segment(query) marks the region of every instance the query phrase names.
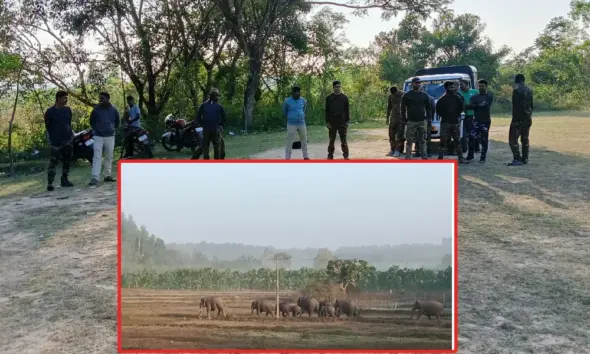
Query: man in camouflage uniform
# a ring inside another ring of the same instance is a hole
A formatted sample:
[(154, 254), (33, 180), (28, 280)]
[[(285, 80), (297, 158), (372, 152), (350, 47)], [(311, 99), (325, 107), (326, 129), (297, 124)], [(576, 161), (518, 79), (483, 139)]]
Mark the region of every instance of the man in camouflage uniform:
[[(529, 132), (532, 125), (533, 99), (533, 94), (532, 89), (525, 85), (525, 78), (523, 74), (517, 74), (515, 78), (516, 87), (513, 91), (512, 98), (512, 119), (509, 131), (509, 144), (513, 154), (513, 161), (507, 166), (520, 166), (528, 163), (529, 153)], [(521, 138), (522, 148), (522, 156), (519, 150), (518, 138)]]
[[(427, 121), (426, 134), (425, 138), (426, 142), (426, 146), (427, 156), (429, 157), (431, 156), (430, 149), (431, 138), (432, 128), (432, 120), (433, 122), (436, 107), (435, 106), (435, 99), (426, 92), (424, 87), (421, 85), (421, 91), (427, 94), (431, 107), (431, 113)], [(415, 157), (419, 157), (421, 156), (419, 143), (416, 141), (416, 152)]]
[[(474, 109), (465, 109), (465, 118), (463, 124), (463, 137), (461, 143), (462, 148), (464, 152), (468, 151), (469, 143), (470, 136), (473, 130), (474, 126)], [(471, 97), (478, 94), (478, 90), (470, 88), (468, 80), (461, 80), (459, 86), (460, 84), (460, 90), (458, 94), (461, 96), (464, 102), (465, 106), (469, 104)], [(474, 152), (480, 153), (479, 142), (475, 143)]]
[[(460, 116), (464, 108), (463, 100), (459, 97), (453, 89), (455, 85), (453, 81), (447, 81), (444, 85), (446, 92), (436, 103), (436, 112), (440, 119), (440, 146), (438, 159), (442, 161), (445, 147), (451, 152), (455, 148), (459, 163), (466, 163), (460, 144)], [(449, 138), (453, 139), (453, 145), (448, 144)]]
[(403, 96), (403, 92), (398, 90), (396, 86), (390, 87), (390, 94), (388, 100), (386, 121), (389, 127), (389, 133), (390, 151), (386, 156), (400, 157), (400, 154), (404, 152), (405, 134), (405, 124), (402, 122), (400, 104), (401, 106), (401, 100)]
[(53, 183), (56, 175), (56, 168), (60, 159), (62, 163), (61, 187), (73, 187), (73, 185), (68, 179), (73, 151), (72, 140), (74, 134), (71, 127), (72, 117), (72, 110), (67, 106), (68, 96), (67, 92), (63, 91), (57, 91), (55, 105), (46, 110), (44, 116), (44, 120), (50, 147), (50, 159), (48, 169), (48, 176), (47, 191), (54, 191)]
[(407, 128), (406, 135), (407, 140), (406, 145), (406, 159), (411, 159), (412, 145), (417, 141), (420, 155), (424, 160), (428, 159), (426, 149), (426, 132), (427, 122), (432, 115), (432, 106), (428, 94), (420, 90), (421, 84), (419, 77), (414, 77), (411, 81), (412, 89), (403, 95), (401, 103), (401, 117)]

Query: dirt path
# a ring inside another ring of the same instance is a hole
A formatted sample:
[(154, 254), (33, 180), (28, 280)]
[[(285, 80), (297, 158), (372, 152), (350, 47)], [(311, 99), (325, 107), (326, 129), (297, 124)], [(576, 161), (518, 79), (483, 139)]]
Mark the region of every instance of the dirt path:
[(0, 276), (0, 352), (5, 354), (96, 353), (116, 353), (116, 190), (110, 186), (92, 190), (88, 189), (68, 191), (57, 189), (53, 196), (43, 193), (31, 197), (3, 199), (0, 208)]

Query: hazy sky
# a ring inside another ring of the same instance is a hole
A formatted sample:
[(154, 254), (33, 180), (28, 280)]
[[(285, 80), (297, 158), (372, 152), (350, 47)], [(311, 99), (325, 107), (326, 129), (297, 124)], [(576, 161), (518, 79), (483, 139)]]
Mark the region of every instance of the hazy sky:
[(445, 164), (354, 163), (346, 164), (271, 164), (259, 163), (237, 164), (126, 164), (122, 166), (122, 211), (131, 214), (137, 223), (168, 243), (230, 242), (281, 248), (327, 247), (332, 249), (349, 246), (415, 243), (429, 243), (440, 244), (443, 237), (452, 237), (453, 207), (453, 164)]
[[(570, 0), (499, 0), (487, 1), (465, 0), (456, 0), (450, 6), (457, 14), (470, 13), (478, 15), (487, 26), (485, 33), (493, 41), (496, 48), (506, 44), (518, 52), (531, 45), (540, 33), (549, 22), (551, 18), (561, 16), (568, 16)], [(340, 7), (332, 6), (332, 10), (346, 14), (349, 21), (345, 32), (351, 43), (360, 46), (367, 46), (380, 31), (387, 31), (397, 26), (403, 16), (399, 16), (389, 21), (381, 21), (379, 9), (370, 10), (369, 15), (361, 18), (352, 15), (353, 10)], [(46, 43), (51, 43), (51, 37), (42, 34), (39, 38)], [(96, 41), (91, 40), (87, 42), (87, 46), (96, 45)], [(334, 2), (345, 3), (349, 0), (334, 0)]]

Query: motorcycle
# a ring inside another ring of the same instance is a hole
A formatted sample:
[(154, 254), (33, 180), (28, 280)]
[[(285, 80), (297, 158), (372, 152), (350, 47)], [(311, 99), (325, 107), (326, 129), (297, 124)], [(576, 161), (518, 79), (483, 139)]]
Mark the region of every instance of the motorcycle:
[(72, 141), (73, 149), (72, 159), (72, 163), (76, 162), (79, 159), (87, 160), (91, 165), (93, 161), (94, 152), (94, 148), (93, 129), (88, 130), (83, 130), (77, 133), (75, 133)]
[[(148, 133), (145, 129), (136, 127), (129, 127), (127, 121), (124, 124), (124, 129), (127, 133), (128, 138), (132, 139), (133, 157), (138, 156), (144, 156), (150, 159), (154, 157), (153, 153), (151, 149), (152, 143), (148, 136)], [(121, 158), (123, 158), (123, 155), (127, 148), (126, 143), (121, 150)]]
[(193, 128), (194, 121), (186, 123), (188, 122), (183, 119), (177, 119), (175, 114), (168, 114), (165, 119), (165, 126), (167, 130), (162, 136), (161, 141), (163, 147), (168, 151), (179, 151), (186, 147), (191, 149), (194, 152), (200, 145), (199, 132), (195, 130), (199, 128)]

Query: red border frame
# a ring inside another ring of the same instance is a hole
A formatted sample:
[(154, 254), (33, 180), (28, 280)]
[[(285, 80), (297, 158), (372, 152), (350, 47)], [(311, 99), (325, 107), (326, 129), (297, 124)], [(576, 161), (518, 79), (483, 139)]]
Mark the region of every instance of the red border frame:
[[(454, 353), (458, 353), (458, 242), (458, 160), (384, 160), (379, 159), (363, 160), (257, 160), (253, 159), (229, 160), (183, 160), (179, 159), (169, 160), (141, 160), (118, 160), (118, 176), (117, 189), (118, 193), (117, 204), (117, 279), (117, 349), (119, 353), (274, 353), (278, 354), (287, 353), (365, 353)], [(454, 170), (454, 236), (454, 257), (453, 261), (454, 295), (453, 313), (454, 319), (454, 334), (453, 343), (454, 349), (447, 350), (340, 350), (328, 349), (324, 350), (308, 349), (289, 350), (273, 349), (250, 349), (246, 350), (232, 349), (211, 349), (193, 350), (173, 349), (169, 350), (163, 349), (146, 350), (122, 348), (122, 326), (121, 322), (122, 312), (121, 308), (122, 294), (122, 287), (121, 280), (122, 276), (121, 259), (122, 255), (121, 214), (121, 177), (122, 165), (131, 163), (172, 164), (186, 163), (190, 164), (197, 163), (301, 163), (385, 163), (454, 164)]]

